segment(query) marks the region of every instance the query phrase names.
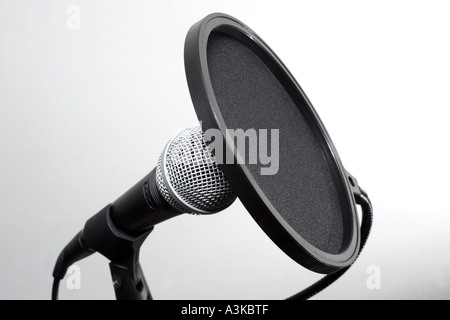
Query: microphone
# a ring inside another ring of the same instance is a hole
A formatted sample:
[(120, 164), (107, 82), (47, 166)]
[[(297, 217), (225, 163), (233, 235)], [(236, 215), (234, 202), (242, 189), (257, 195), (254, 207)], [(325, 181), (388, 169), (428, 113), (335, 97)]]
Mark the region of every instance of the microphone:
[[(141, 286), (138, 295), (148, 295), (144, 298), (151, 298), (150, 293), (143, 290), (146, 286), (138, 261), (139, 247), (156, 224), (184, 213), (199, 214), (210, 214), (218, 212), (230, 206), (236, 198), (234, 191), (216, 162), (215, 156), (211, 153), (203, 137), (203, 133), (201, 127), (194, 127), (183, 131), (168, 142), (158, 161), (157, 166), (152, 171), (115, 201), (107, 206), (87, 221), (83, 230), (78, 233), (63, 250), (59, 256), (52, 275), (56, 279), (52, 296), (56, 300), (59, 281), (63, 279), (69, 266), (95, 252), (99, 252), (111, 260), (119, 270), (129, 269), (134, 287), (140, 282)], [(124, 296), (129, 297), (133, 295), (128, 292)]]
[(223, 210), (233, 203), (236, 198), (232, 188), (226, 179), (223, 172), (217, 165), (215, 157), (209, 150), (203, 137), (203, 133), (200, 127), (193, 127), (185, 130), (169, 141), (159, 159), (156, 168), (112, 204), (111, 213), (111, 220), (117, 228), (131, 235), (137, 235), (148, 230), (153, 226), (163, 221), (183, 213), (200, 214), (211, 214)]

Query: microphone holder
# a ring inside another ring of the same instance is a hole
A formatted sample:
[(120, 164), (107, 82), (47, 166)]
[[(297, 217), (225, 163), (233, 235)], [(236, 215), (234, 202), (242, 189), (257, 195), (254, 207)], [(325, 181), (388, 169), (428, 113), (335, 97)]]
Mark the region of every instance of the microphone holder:
[(108, 205), (87, 221), (83, 232), (84, 239), (89, 248), (98, 252), (110, 260), (110, 269), (117, 300), (153, 300), (139, 262), (139, 254), (141, 246), (153, 229), (153, 227), (149, 230), (138, 236), (131, 236), (117, 229), (111, 219), (110, 213), (111, 205)]

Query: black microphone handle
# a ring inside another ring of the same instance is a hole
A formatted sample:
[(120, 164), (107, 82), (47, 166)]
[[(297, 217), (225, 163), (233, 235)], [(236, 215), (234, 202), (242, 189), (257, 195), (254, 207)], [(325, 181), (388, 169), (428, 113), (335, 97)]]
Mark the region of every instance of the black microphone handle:
[(130, 235), (135, 236), (139, 235), (147, 231), (157, 224), (174, 217), (182, 213), (168, 204), (160, 194), (156, 185), (156, 169), (153, 169), (150, 173), (141, 180), (115, 201), (111, 205), (111, 219), (115, 226), (120, 230)]

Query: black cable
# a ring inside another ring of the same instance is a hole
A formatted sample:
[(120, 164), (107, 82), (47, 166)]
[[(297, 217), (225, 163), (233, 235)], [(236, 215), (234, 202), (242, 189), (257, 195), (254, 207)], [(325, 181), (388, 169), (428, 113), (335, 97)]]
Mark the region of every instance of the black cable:
[(83, 232), (84, 231), (80, 231), (67, 245), (61, 252), (57, 259), (53, 272), (54, 281), (52, 289), (52, 300), (58, 300), (59, 283), (64, 277), (69, 266), (78, 261), (94, 253), (96, 251), (91, 250), (87, 245), (84, 239)]
[(58, 300), (58, 295), (59, 289), (60, 279), (54, 278), (54, 280), (52, 288), (52, 292), (51, 299), (54, 300)]
[[(320, 280), (309, 287), (298, 293), (288, 298), (287, 300), (305, 300), (309, 299), (328, 287), (341, 277), (341, 276), (347, 272), (350, 266), (328, 275), (324, 277)], [(359, 255), (363, 249), (366, 243), (370, 233), (373, 221), (373, 208), (371, 203), (367, 195), (363, 191), (362, 194), (356, 197), (356, 201), (362, 208), (361, 238), (360, 250), (358, 254)]]

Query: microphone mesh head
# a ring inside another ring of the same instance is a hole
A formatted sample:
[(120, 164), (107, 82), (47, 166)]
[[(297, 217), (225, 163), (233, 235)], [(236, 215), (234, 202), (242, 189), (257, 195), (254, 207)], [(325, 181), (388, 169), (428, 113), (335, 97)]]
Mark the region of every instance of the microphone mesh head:
[(236, 197), (234, 191), (221, 170), (217, 165), (215, 158), (208, 148), (203, 138), (203, 133), (200, 127), (193, 127), (185, 130), (178, 135), (169, 142), (159, 159), (156, 169), (156, 182), (158, 190), (166, 201), (175, 208), (183, 212), (202, 214), (214, 213), (224, 209), (233, 203)]

